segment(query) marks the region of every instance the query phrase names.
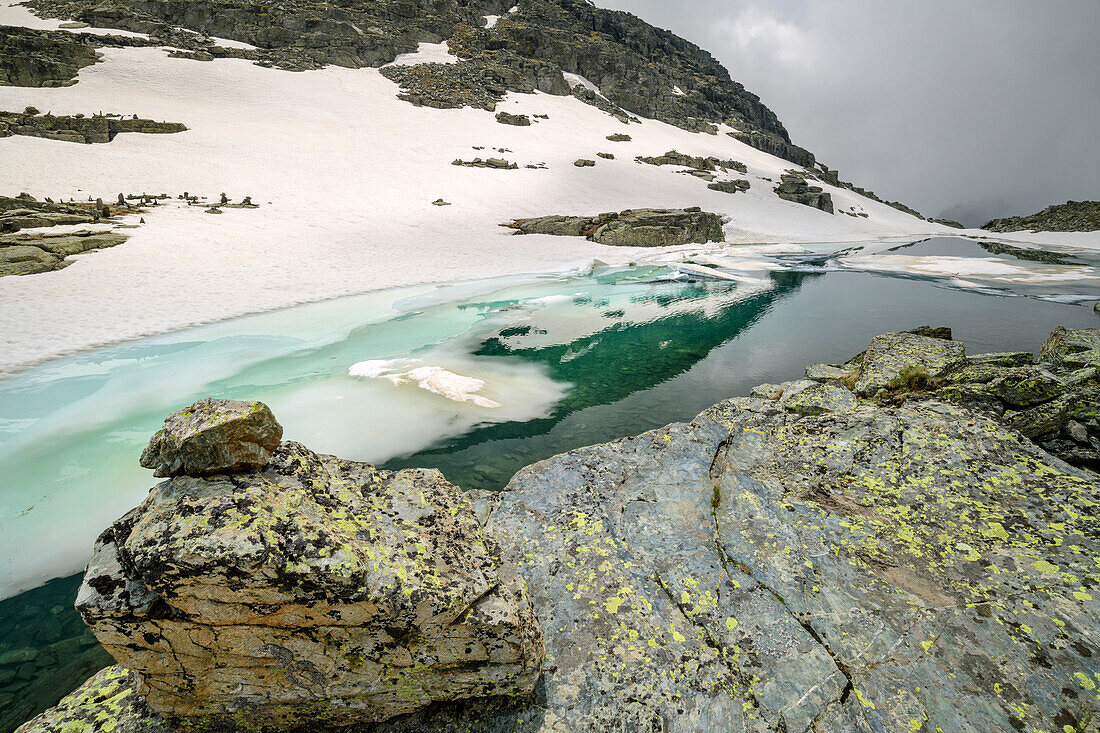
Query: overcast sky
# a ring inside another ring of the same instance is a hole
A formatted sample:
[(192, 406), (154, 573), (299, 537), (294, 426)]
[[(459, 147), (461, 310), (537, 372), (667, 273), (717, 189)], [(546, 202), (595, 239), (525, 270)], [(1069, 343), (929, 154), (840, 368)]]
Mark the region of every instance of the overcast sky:
[(846, 179), (875, 191), (884, 198), (904, 201), (928, 216), (946, 215), (975, 225), (995, 216), (1032, 213), (1051, 203), (1100, 197), (1100, 0), (770, 0), (595, 0), (601, 6), (626, 10), (692, 41), (714, 54), (746, 88), (758, 94), (786, 125), (794, 142), (807, 148)]

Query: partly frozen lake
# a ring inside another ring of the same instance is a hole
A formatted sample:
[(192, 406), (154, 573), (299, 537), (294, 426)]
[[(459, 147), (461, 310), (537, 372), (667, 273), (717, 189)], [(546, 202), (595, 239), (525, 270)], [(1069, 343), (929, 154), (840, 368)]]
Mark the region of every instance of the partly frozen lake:
[[(501, 488), (518, 468), (560, 452), (688, 418), (725, 397), (745, 394), (755, 384), (799, 378), (809, 362), (844, 362), (880, 333), (926, 324), (951, 326), (970, 352), (1036, 349), (1052, 328), (1100, 326), (1089, 299), (1099, 297), (1094, 261), (1053, 264), (990, 253), (965, 240), (933, 240), (904, 248), (882, 244), (736, 257), (725, 262), (737, 281), (689, 282), (662, 265), (601, 269), (585, 275), (518, 277), (375, 292), (213, 324), (51, 361), (0, 382), (0, 597), (7, 597), (80, 570), (99, 531), (140, 501), (155, 480), (136, 463), (142, 448), (167, 414), (205, 396), (263, 400), (270, 405), (290, 438), (322, 452), (394, 466), (435, 466), (463, 488)], [(17, 622), (28, 606), (38, 608), (40, 591), (0, 603), (0, 653), (57, 643), (33, 631), (35, 619)], [(50, 593), (64, 601), (75, 590), (71, 580)], [(61, 624), (70, 629), (72, 614), (65, 608)]]

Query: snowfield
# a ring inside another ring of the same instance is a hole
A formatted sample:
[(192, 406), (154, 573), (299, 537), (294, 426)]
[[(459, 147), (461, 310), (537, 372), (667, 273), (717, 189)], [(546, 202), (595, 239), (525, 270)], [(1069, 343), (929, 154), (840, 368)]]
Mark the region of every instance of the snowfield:
[[(693, 134), (653, 120), (627, 125), (571, 97), (512, 94), (497, 110), (550, 116), (527, 128), (502, 125), (487, 111), (419, 108), (397, 99), (398, 87), (375, 70), (333, 68), (301, 73), (261, 68), (243, 60), (194, 61), (168, 58), (166, 49), (104, 49), (102, 62), (81, 70), (78, 84), (63, 89), (0, 87), (0, 109), (16, 111), (30, 105), (59, 114), (108, 112), (185, 123), (189, 131), (173, 135), (120, 134), (111, 144), (83, 145), (18, 136), (0, 140), (0, 194), (113, 201), (119, 193), (170, 194), (170, 203), (144, 213), (145, 224), (127, 231), (132, 238), (122, 246), (78, 256), (72, 265), (58, 272), (0, 279), (0, 374), (61, 354), (223, 318), (394, 286), (586, 267), (595, 259), (611, 264), (668, 255), (668, 251), (606, 247), (573, 237), (515, 236), (499, 225), (514, 218), (555, 214), (589, 214), (629, 208), (698, 206), (727, 216), (726, 244), (705, 248), (722, 253), (745, 243), (843, 242), (905, 238), (954, 232), (830, 185), (837, 216), (781, 200), (772, 191), (784, 169), (796, 167), (724, 135)], [(705, 182), (668, 167), (641, 165), (633, 158), (672, 151), (740, 160), (747, 165), (752, 189), (736, 196), (708, 190)], [(262, 208), (209, 215), (176, 199), (184, 191), (213, 200), (223, 191), (235, 202), (249, 195)], [(38, 19), (21, 7), (0, 7), (0, 23), (56, 29), (58, 22)], [(520, 164), (520, 170), (490, 170), (452, 166), (453, 159), (501, 157)], [(425, 47), (400, 63), (447, 60), (445, 45)], [(594, 169), (572, 165), (580, 157), (598, 160)], [(632, 142), (609, 143), (611, 133), (628, 133)], [(854, 207), (868, 219), (838, 214)], [(616, 160), (597, 159), (596, 152), (614, 152)], [(523, 168), (543, 162), (548, 170)], [(442, 197), (450, 206), (431, 205)]]

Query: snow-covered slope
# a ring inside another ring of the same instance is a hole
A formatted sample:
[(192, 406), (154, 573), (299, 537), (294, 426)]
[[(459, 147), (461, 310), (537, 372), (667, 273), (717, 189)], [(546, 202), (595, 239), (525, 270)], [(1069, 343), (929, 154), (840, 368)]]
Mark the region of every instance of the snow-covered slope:
[[(952, 231), (827, 184), (837, 210), (865, 211), (867, 218), (830, 214), (779, 199), (772, 190), (789, 164), (726, 136), (691, 133), (650, 119), (629, 126), (572, 97), (512, 94), (497, 108), (506, 112), (549, 115), (528, 128), (502, 125), (487, 111), (418, 108), (397, 99), (398, 87), (375, 70), (334, 68), (298, 73), (264, 68), (233, 59), (204, 62), (172, 58), (158, 48), (104, 48), (103, 62), (81, 70), (78, 84), (65, 88), (0, 88), (0, 109), (16, 111), (30, 105), (59, 114), (107, 112), (185, 123), (190, 131), (173, 135), (121, 135), (109, 144), (84, 145), (17, 136), (0, 140), (0, 193), (113, 200), (120, 193), (171, 194), (172, 202), (148, 213), (123, 246), (79, 256), (73, 265), (58, 272), (0, 279), (0, 371), (8, 371), (61, 353), (240, 314), (397, 285), (587, 266), (594, 258), (610, 263), (653, 256), (655, 251), (604, 247), (581, 239), (536, 235), (514, 237), (499, 225), (514, 218), (552, 214), (590, 214), (627, 208), (696, 206), (728, 216), (726, 248), (740, 243), (850, 241), (914, 236)], [(745, 162), (752, 189), (733, 195), (708, 190), (705, 183), (674, 168), (638, 164), (633, 158), (672, 151)], [(211, 215), (174, 199), (185, 191), (212, 199), (224, 191), (235, 201), (249, 195), (262, 208)], [(453, 159), (501, 157), (520, 164), (520, 170), (490, 170), (453, 166)], [(0, 24), (58, 27), (17, 7), (1, 7)], [(577, 168), (572, 162), (581, 157), (598, 161), (594, 168)], [(631, 134), (631, 142), (608, 142), (611, 133)], [(434, 61), (445, 50), (433, 47), (427, 55)], [(614, 153), (615, 161), (596, 157), (597, 152)], [(441, 197), (451, 206), (431, 205)], [(541, 162), (547, 169), (523, 168)]]

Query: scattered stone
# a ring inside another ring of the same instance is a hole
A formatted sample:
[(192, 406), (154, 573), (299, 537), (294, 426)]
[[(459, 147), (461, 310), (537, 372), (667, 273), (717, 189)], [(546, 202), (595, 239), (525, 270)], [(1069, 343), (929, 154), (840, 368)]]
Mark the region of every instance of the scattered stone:
[(40, 110), (33, 106), (27, 106), (24, 110), (25, 115), (35, 116), (40, 114)]
[(576, 167), (593, 167), (597, 164), (594, 160), (586, 159), (579, 159), (573, 162)]
[(496, 116), (496, 121), (501, 124), (517, 126), (530, 126), (532, 123), (530, 117), (524, 114), (516, 115), (505, 112), (499, 112)]
[(450, 206), (451, 204), (443, 199), (439, 198), (431, 203), (435, 206)]
[(613, 142), (630, 142), (632, 139), (632, 135), (620, 133), (616, 133), (606, 136), (606, 140)]
[(518, 164), (499, 158), (490, 158), (483, 160), (479, 157), (471, 161), (465, 161), (458, 159), (452, 161), (452, 165), (468, 167), (497, 169), (504, 170), (513, 170), (518, 169)]
[(614, 154), (610, 153), (602, 152), (598, 152), (597, 155), (598, 157), (609, 160), (614, 160), (615, 158)]
[(584, 236), (592, 241), (607, 245), (652, 247), (724, 241), (721, 216), (694, 208), (686, 209), (640, 209), (606, 213), (591, 217), (569, 216), (552, 216), (517, 220), (505, 226), (515, 229), (517, 234), (550, 234), (562, 236)]
[(141, 457), (140, 462), (143, 467), (155, 470), (154, 476), (167, 477), (183, 475), (200, 476), (250, 470), (266, 466), (274, 449), (279, 445), (283, 430), (268, 407), (260, 402), (246, 402), (208, 398), (195, 403), (190, 407), (172, 414), (165, 421), (164, 427), (154, 435)]
[(219, 207), (214, 206), (204, 210), (204, 213), (211, 214), (222, 214), (223, 212)]

